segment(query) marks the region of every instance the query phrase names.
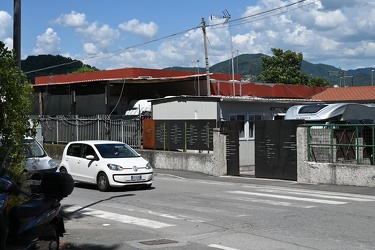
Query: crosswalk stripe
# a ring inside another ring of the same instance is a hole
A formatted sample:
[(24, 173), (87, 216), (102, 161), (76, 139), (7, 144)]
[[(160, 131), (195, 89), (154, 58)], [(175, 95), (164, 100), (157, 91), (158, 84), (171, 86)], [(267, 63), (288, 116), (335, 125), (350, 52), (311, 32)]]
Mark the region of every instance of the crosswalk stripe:
[[(344, 200), (358, 201), (361, 202), (374, 201), (371, 199), (360, 198), (343, 196), (331, 195), (326, 195), (313, 193), (299, 192), (294, 192), (288, 191), (285, 193), (296, 195), (300, 195), (316, 197), (333, 199)], [(274, 192), (279, 192), (281, 191), (270, 190), (266, 190), (262, 189), (260, 191), (265, 192), (276, 193)]]
[(310, 202), (316, 203), (327, 204), (338, 205), (347, 204), (347, 202), (337, 201), (330, 200), (316, 199), (310, 198), (298, 197), (282, 195), (278, 195), (263, 193), (259, 193), (243, 191), (228, 191), (228, 193), (237, 194), (249, 195), (254, 196), (266, 197), (283, 199), (290, 200), (294, 200)]
[[(299, 192), (306, 194), (320, 194), (333, 196), (348, 197), (352, 197), (361, 199), (365, 199), (367, 201), (375, 201), (375, 196), (371, 195), (367, 195), (351, 193), (344, 193), (328, 191), (324, 191), (309, 189), (298, 189), (298, 193)], [(242, 187), (244, 187), (259, 190), (276, 190), (282, 192), (286, 192), (290, 191), (291, 192), (295, 192), (296, 188), (278, 187), (266, 185), (247, 184)]]
[(72, 206), (63, 210), (65, 211), (74, 213), (78, 212), (85, 215), (88, 215), (100, 218), (107, 219), (126, 224), (130, 224), (147, 227), (155, 229), (176, 226), (174, 225), (160, 222), (136, 217), (119, 214), (115, 213), (98, 210), (91, 209), (89, 208), (85, 208), (78, 206)]
[(272, 200), (268, 200), (252, 198), (244, 197), (243, 198), (235, 197), (234, 199), (243, 201), (247, 201), (251, 202), (267, 204), (278, 206), (290, 207), (307, 208), (313, 208), (317, 206), (308, 205), (308, 206), (297, 204), (289, 202)]
[(237, 249), (224, 246), (216, 244), (212, 244), (208, 245), (208, 247), (217, 248), (217, 249), (230, 250), (237, 250)]

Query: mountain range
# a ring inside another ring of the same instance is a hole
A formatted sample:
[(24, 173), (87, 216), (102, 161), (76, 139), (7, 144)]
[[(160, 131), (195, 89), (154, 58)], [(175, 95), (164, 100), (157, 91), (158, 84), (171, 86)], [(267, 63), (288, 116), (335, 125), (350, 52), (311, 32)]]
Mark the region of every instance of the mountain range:
[[(306, 74), (313, 77), (318, 77), (326, 79), (330, 84), (330, 86), (338, 85), (339, 86), (359, 86), (372, 85), (375, 76), (373, 71), (375, 68), (362, 68), (344, 71), (341, 69), (331, 65), (323, 64), (314, 64), (307, 61), (303, 60), (301, 69), (302, 73)], [(262, 57), (267, 55), (261, 54), (243, 54), (233, 58), (234, 72), (241, 75), (244, 80), (255, 81), (257, 76), (261, 74), (262, 68)], [(232, 70), (232, 63), (230, 59), (214, 65), (210, 67), (210, 72), (231, 74)], [(199, 69), (191, 67), (189, 68), (181, 67), (169, 67), (168, 69), (183, 70), (196, 72)], [(198, 72), (205, 72), (205, 68), (200, 67)]]
[[(306, 74), (313, 77), (318, 77), (326, 79), (330, 84), (332, 86), (336, 85), (341, 86), (359, 86), (372, 85), (374, 80), (374, 68), (370, 68), (370, 67), (344, 71), (341, 69), (331, 65), (321, 64), (314, 64), (303, 60), (301, 69), (302, 73)], [(87, 65), (85, 65), (80, 61), (58, 55), (40, 55), (36, 56), (30, 56), (21, 62), (22, 71), (26, 74), (29, 80), (33, 83), (36, 76), (41, 76), (63, 74), (68, 74), (78, 70), (79, 69), (84, 66), (94, 69), (97, 68)], [(261, 54), (243, 54), (233, 58), (233, 70), (235, 74), (240, 74), (244, 80), (252, 81), (256, 81), (257, 76), (261, 74), (262, 68), (262, 57), (267, 55)], [(232, 74), (232, 60), (230, 59), (211, 66), (210, 68), (210, 72)], [(194, 72), (204, 72), (207, 70), (201, 67), (175, 67), (163, 68), (170, 70), (178, 70)]]

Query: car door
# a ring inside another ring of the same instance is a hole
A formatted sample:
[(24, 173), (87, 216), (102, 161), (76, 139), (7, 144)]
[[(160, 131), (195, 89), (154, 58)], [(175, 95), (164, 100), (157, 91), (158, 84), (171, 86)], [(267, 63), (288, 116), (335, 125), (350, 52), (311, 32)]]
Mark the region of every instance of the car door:
[(72, 176), (74, 180), (82, 181), (82, 171), (80, 167), (79, 168), (81, 157), (81, 144), (79, 143), (73, 143), (71, 144), (70, 144), (67, 150), (66, 155), (64, 160), (64, 164), (68, 167), (68, 171)]
[[(98, 158), (96, 153), (92, 146), (88, 144), (82, 144), (81, 147), (81, 157), (78, 163), (78, 168), (80, 169), (82, 178), (87, 182), (94, 183), (96, 182), (96, 174), (97, 170)], [(87, 156), (90, 155), (94, 156), (94, 160), (92, 159), (87, 159), (86, 156)]]

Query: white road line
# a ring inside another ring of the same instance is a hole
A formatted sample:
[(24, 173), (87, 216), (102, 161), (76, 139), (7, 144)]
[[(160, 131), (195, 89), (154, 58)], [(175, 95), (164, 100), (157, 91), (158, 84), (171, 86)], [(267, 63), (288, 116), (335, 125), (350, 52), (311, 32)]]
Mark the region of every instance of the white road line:
[(188, 221), (193, 222), (198, 222), (202, 223), (206, 221), (201, 220), (193, 219), (187, 217), (183, 215), (174, 215), (163, 213), (152, 211), (150, 210), (146, 211), (150, 214), (154, 215), (171, 219), (180, 220)]
[(118, 222), (120, 222), (126, 224), (131, 224), (146, 227), (153, 228), (155, 229), (176, 226), (174, 225), (160, 222), (136, 217), (109, 212), (87, 208), (83, 208), (78, 206), (74, 206), (64, 209), (64, 211), (66, 211), (74, 213), (79, 213), (96, 217), (104, 219), (112, 220)]
[(228, 247), (216, 244), (211, 244), (207, 246), (209, 247), (216, 248), (226, 250), (239, 250), (237, 249)]
[(325, 191), (309, 189), (288, 188), (286, 187), (278, 187), (266, 185), (246, 184), (247, 185), (243, 185), (243, 187), (251, 188), (259, 190), (265, 189), (272, 190), (289, 191), (293, 192), (297, 191), (303, 193), (308, 193), (328, 195), (333, 195), (345, 197), (351, 197), (367, 199), (371, 201), (375, 201), (375, 196), (371, 195), (366, 195), (350, 193), (335, 192), (329, 191)]
[[(343, 200), (347, 200), (363, 202), (374, 201), (371, 199), (360, 198), (344, 196), (330, 195), (326, 195), (313, 193), (299, 192), (295, 192), (287, 191), (286, 193), (294, 195), (300, 195), (316, 197), (323, 198), (336, 199)], [(280, 192), (280, 191), (260, 189), (259, 191), (264, 192), (269, 192), (271, 193)]]
[(276, 198), (290, 200), (294, 200), (310, 202), (317, 203), (327, 204), (338, 205), (347, 204), (347, 202), (335, 201), (328, 200), (318, 199), (307, 198), (290, 196), (282, 195), (278, 195), (262, 193), (249, 192), (241, 191), (230, 191), (227, 193), (239, 194), (255, 196), (266, 197)]
[(243, 201), (247, 201), (251, 202), (267, 204), (278, 206), (292, 207), (305, 208), (313, 208), (317, 206), (305, 206), (293, 203), (282, 201), (266, 200), (262, 199), (250, 198), (245, 197), (243, 198), (236, 197), (238, 198), (234, 198), (234, 199)]

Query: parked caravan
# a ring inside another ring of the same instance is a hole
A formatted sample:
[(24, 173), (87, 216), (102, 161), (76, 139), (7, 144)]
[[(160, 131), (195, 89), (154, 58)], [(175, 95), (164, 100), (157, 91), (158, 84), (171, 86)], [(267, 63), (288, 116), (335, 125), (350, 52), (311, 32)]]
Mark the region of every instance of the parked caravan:
[(285, 120), (302, 120), (318, 122), (330, 122), (339, 121), (358, 120), (375, 121), (375, 106), (371, 104), (342, 103), (336, 103), (332, 104), (320, 104), (298, 105), (290, 107), (287, 111), (285, 116)]

